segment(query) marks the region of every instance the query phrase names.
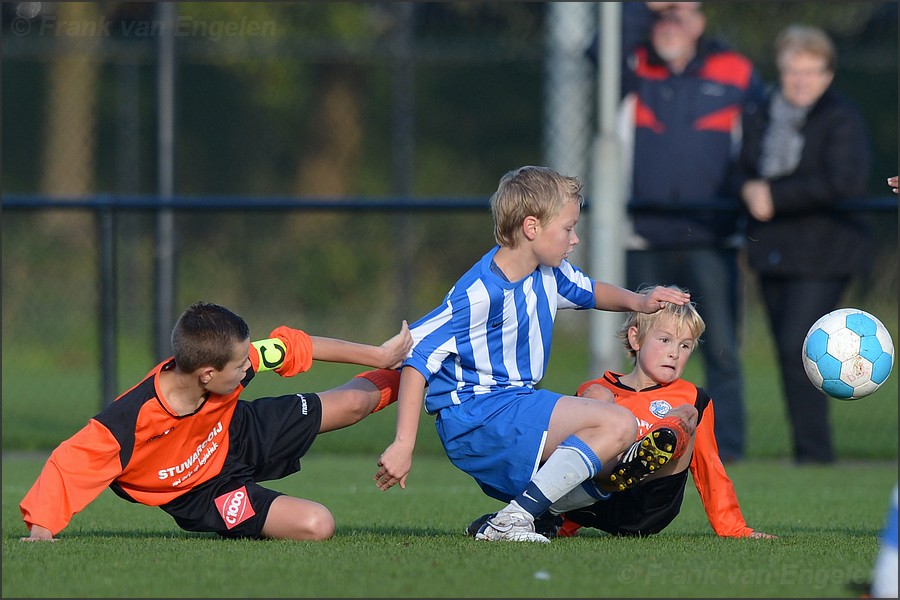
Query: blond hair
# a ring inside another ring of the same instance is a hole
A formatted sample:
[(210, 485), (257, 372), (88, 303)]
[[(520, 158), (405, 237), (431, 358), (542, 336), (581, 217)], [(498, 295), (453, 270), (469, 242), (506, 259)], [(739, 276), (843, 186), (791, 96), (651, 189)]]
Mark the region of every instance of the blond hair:
[(501, 178), (497, 190), (490, 199), (490, 205), (494, 221), (494, 233), (496, 242), (502, 246), (516, 249), (519, 239), (517, 234), (526, 217), (534, 216), (544, 225), (557, 216), (566, 203), (576, 201), (583, 207), (584, 201), (582, 194), (583, 183), (576, 177), (564, 176), (549, 168), (538, 166), (524, 166), (508, 172)]
[[(662, 320), (667, 319), (674, 325), (677, 331), (689, 331), (693, 340), (692, 350), (697, 348), (699, 339), (705, 330), (705, 323), (697, 310), (694, 302), (689, 302), (682, 305), (667, 303), (665, 307), (654, 313), (628, 312), (625, 320), (617, 332), (617, 336), (623, 344), (628, 354), (632, 359), (636, 359), (636, 352), (632, 347), (629, 340), (628, 334), (631, 327), (636, 327), (638, 343), (642, 342), (647, 332)], [(655, 286), (639, 288), (638, 293), (648, 294)], [(676, 285), (669, 285), (668, 288), (684, 292), (688, 291)]]
[(836, 65), (836, 50), (834, 44), (824, 30), (816, 26), (795, 24), (787, 27), (778, 34), (775, 40), (776, 62), (780, 70), (787, 55), (796, 53), (809, 54), (823, 58), (825, 62), (826, 69), (830, 72), (834, 72)]

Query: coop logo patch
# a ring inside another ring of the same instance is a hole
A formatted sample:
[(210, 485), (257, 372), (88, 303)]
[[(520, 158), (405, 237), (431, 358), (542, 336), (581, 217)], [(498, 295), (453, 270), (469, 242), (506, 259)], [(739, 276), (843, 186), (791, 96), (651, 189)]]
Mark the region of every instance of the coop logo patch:
[(222, 495), (215, 499), (216, 506), (225, 523), (227, 528), (231, 529), (255, 515), (255, 511), (250, 503), (245, 485), (240, 488)]
[(664, 400), (656, 400), (650, 403), (649, 409), (652, 414), (659, 418), (663, 418), (672, 408), (668, 402)]

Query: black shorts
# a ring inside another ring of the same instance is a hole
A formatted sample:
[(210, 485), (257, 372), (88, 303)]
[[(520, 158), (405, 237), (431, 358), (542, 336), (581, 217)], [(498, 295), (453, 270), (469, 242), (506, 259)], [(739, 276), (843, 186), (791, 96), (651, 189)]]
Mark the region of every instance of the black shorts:
[(645, 536), (658, 533), (674, 520), (681, 508), (688, 473), (686, 469), (680, 473), (671, 476), (655, 479), (625, 491), (612, 493), (609, 499), (599, 501), (590, 506), (565, 513), (567, 518), (583, 526), (593, 527), (615, 535), (628, 536)]
[(273, 501), (284, 493), (262, 487), (256, 482), (280, 479), (301, 470), (300, 458), (306, 454), (319, 432), (322, 416), (321, 401), (318, 395), (310, 393), (261, 398), (251, 402), (239, 400), (229, 428), (229, 449), (221, 473), (211, 480), (174, 500), (160, 507), (174, 518), (181, 528), (188, 531), (213, 532), (227, 538), (261, 538), (267, 515)]

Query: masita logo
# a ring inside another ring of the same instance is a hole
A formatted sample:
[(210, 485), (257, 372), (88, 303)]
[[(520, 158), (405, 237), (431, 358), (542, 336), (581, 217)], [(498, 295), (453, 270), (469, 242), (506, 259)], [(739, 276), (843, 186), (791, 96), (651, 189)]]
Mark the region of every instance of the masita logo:
[(256, 514), (249, 500), (245, 486), (222, 495), (215, 499), (216, 506), (228, 529), (233, 528)]

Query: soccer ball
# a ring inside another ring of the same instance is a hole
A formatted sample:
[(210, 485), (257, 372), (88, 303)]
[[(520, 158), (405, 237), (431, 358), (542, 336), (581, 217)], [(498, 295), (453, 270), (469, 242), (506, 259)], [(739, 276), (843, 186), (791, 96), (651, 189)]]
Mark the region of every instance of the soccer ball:
[(815, 322), (807, 333), (802, 350), (802, 360), (807, 376), (815, 386), (831, 397), (842, 400), (855, 400), (872, 394), (883, 384), (892, 370), (894, 349), (890, 334), (879, 319), (864, 311), (852, 308), (841, 308), (824, 315)]

